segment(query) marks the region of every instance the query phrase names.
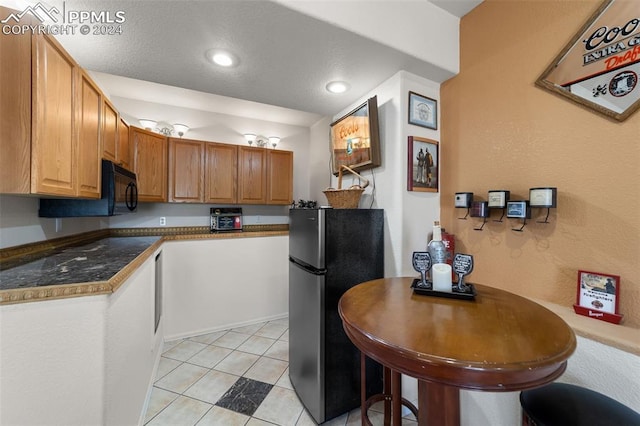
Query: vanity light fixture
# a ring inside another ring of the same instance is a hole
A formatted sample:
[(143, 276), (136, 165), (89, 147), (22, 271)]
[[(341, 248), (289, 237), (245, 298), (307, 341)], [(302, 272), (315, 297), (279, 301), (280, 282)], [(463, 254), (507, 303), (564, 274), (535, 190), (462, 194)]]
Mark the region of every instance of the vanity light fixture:
[(211, 62), (217, 65), (224, 67), (232, 67), (236, 66), (239, 62), (238, 57), (226, 50), (222, 49), (214, 48), (216, 49), (210, 49), (205, 52), (205, 57)]
[(347, 82), (341, 81), (330, 81), (326, 86), (326, 90), (332, 93), (337, 94), (343, 93), (349, 90), (350, 86)]
[(248, 134), (244, 134), (245, 139), (250, 146), (252, 146), (254, 142), (258, 147), (268, 148), (269, 143), (275, 149), (280, 141), (280, 137), (275, 136), (267, 137), (250, 133), (246, 133)]
[(178, 135), (178, 136), (182, 138), (186, 133), (190, 130), (189, 127), (183, 124), (175, 124), (173, 125), (173, 129)]
[(139, 122), (140, 124), (144, 129), (154, 131), (157, 125), (157, 122), (153, 120), (145, 119), (140, 119)]
[(162, 134), (168, 137), (173, 136), (171, 135), (176, 134), (181, 138), (190, 130), (188, 126), (183, 124), (176, 124), (172, 125), (162, 122), (159, 123), (153, 120), (145, 119), (140, 119), (139, 122), (141, 126), (147, 130)]

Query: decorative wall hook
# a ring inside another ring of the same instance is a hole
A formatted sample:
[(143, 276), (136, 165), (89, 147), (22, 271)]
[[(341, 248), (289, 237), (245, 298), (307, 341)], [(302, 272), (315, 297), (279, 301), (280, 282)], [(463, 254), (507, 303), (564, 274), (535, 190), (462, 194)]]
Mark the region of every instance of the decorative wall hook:
[(510, 191), (506, 190), (489, 190), (488, 193), (488, 209), (501, 209), (502, 213), (500, 219), (496, 220), (494, 218), (494, 222), (502, 222), (505, 215), (506, 206), (510, 198)]
[(523, 219), (523, 225), (519, 228), (512, 228), (512, 230), (518, 232), (522, 232), (524, 227), (526, 226), (526, 220), (531, 218), (531, 213), (528, 201), (524, 200), (517, 201), (507, 201), (507, 218), (516, 218)]
[(553, 187), (541, 187), (539, 188), (530, 188), (529, 199), (530, 206), (533, 208), (547, 208), (547, 213), (545, 219), (542, 221), (537, 221), (537, 223), (549, 223), (548, 219), (550, 212), (550, 208), (556, 208), (557, 204), (557, 188)]
[(482, 225), (478, 228), (474, 228), (474, 230), (481, 231), (486, 223), (489, 216), (488, 201), (474, 201), (471, 205), (471, 217), (479, 217), (483, 218)]
[(466, 220), (469, 215), (472, 202), (473, 198), (473, 192), (459, 192), (455, 194), (455, 208), (466, 208), (467, 211), (464, 217), (460, 217), (457, 219)]

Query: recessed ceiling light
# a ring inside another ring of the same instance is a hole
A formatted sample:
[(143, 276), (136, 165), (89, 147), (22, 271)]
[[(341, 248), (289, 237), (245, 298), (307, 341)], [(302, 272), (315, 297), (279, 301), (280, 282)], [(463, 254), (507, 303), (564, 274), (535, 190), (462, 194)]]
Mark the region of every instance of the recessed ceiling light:
[(332, 93), (343, 93), (349, 90), (350, 86), (349, 84), (343, 81), (330, 81), (326, 86), (326, 90)]
[(229, 67), (236, 66), (239, 62), (237, 57), (231, 53), (225, 50), (221, 49), (210, 49), (205, 52), (205, 57), (211, 62), (217, 65), (225, 67)]

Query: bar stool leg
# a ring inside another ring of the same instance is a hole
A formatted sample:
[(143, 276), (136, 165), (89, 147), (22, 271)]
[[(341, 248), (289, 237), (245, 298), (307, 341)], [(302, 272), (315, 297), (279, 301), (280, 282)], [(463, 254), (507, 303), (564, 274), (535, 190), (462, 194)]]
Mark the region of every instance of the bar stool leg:
[(392, 391), (392, 370), (384, 365), (383, 367), (383, 384), (384, 406), (384, 426), (391, 426), (391, 415)]
[(392, 371), (392, 391), (391, 391), (393, 406), (392, 410), (393, 416), (393, 426), (400, 426), (401, 424), (402, 401), (401, 382), (401, 374), (396, 371)]

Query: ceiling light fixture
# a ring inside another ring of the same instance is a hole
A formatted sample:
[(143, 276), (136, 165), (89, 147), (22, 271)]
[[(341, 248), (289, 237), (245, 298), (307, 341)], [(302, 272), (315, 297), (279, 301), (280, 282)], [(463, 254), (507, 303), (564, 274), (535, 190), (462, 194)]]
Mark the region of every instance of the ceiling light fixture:
[(267, 148), (269, 144), (275, 149), (281, 138), (276, 136), (267, 137), (250, 133), (244, 134), (244, 135), (247, 142), (251, 147), (255, 141), (256, 146), (261, 147)]
[(151, 131), (162, 134), (169, 137), (175, 133), (182, 138), (190, 129), (187, 125), (181, 124), (177, 124), (171, 125), (167, 123), (161, 122), (159, 123), (153, 120), (145, 119), (140, 119), (139, 122), (142, 126), (144, 128)]
[(217, 65), (224, 67), (232, 67), (237, 65), (239, 61), (235, 55), (228, 51), (221, 49), (210, 49), (205, 52), (205, 57), (211, 62)]
[(350, 86), (349, 84), (343, 81), (330, 81), (326, 86), (326, 90), (332, 93), (338, 94), (343, 93), (349, 90)]

